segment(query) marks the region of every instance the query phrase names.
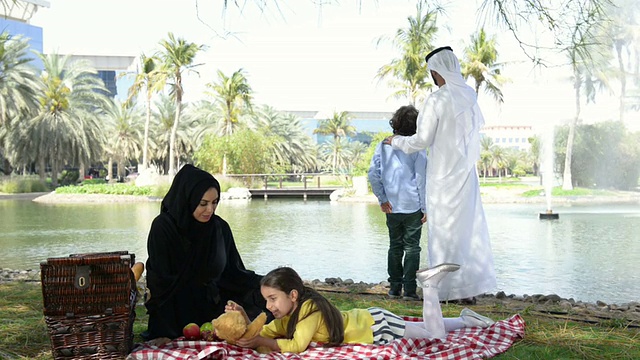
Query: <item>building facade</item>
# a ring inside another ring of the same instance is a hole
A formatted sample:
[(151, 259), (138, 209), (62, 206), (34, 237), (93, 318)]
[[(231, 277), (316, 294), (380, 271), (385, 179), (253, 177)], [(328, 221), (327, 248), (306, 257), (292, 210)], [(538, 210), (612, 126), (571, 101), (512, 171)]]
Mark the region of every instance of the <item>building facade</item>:
[(484, 126), (481, 130), (481, 136), (490, 138), (493, 140), (493, 144), (505, 148), (512, 148), (526, 151), (530, 149), (531, 145), (529, 142), (529, 138), (533, 137), (535, 133), (532, 126), (520, 125), (492, 125), (488, 126)]

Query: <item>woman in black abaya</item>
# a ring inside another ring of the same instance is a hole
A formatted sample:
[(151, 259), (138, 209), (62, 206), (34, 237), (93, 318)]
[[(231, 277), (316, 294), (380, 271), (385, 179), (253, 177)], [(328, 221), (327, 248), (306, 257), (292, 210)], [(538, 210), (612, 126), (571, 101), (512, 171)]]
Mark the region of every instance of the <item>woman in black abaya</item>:
[(238, 252), (228, 223), (215, 214), (220, 194), (220, 185), (212, 175), (191, 165), (185, 165), (176, 175), (170, 188), (162, 202), (160, 214), (154, 219), (148, 236), (147, 282), (151, 297), (145, 304), (149, 314), (148, 331), (143, 337), (150, 339), (161, 337), (175, 338), (181, 336), (183, 327), (189, 323), (202, 324), (215, 318), (223, 313), (226, 302), (232, 300), (242, 305), (252, 319), (266, 308), (259, 290), (260, 275), (246, 269)]

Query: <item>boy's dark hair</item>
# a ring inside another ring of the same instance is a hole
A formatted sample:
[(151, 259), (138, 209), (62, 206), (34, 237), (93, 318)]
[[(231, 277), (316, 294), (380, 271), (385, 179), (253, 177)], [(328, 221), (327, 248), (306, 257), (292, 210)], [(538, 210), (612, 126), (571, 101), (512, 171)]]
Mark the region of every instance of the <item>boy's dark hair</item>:
[(287, 326), (287, 338), (292, 339), (298, 322), (303, 319), (298, 319), (299, 313), (303, 303), (309, 299), (313, 301), (323, 317), (329, 333), (329, 339), (328, 346), (337, 346), (341, 345), (344, 339), (344, 326), (342, 316), (339, 310), (324, 297), (312, 288), (305, 286), (302, 280), (295, 270), (289, 267), (280, 267), (271, 271), (261, 279), (260, 285), (277, 289), (288, 294), (295, 289), (299, 293), (298, 301), (298, 305), (291, 316)]
[(397, 135), (406, 136), (410, 136), (415, 134), (417, 128), (416, 121), (417, 123), (418, 110), (412, 105), (407, 105), (399, 108), (394, 114), (391, 120), (388, 121), (393, 130), (393, 134)]

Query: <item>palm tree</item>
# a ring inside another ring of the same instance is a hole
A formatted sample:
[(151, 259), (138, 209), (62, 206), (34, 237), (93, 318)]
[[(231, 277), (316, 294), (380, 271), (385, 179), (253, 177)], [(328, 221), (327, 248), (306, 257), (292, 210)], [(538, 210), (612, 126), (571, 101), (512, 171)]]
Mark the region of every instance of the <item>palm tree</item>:
[(305, 132), (302, 124), (300, 118), (292, 114), (283, 114), (271, 107), (266, 105), (259, 108), (254, 114), (253, 121), (251, 125), (254, 130), (259, 131), (269, 138), (273, 139), (273, 146), (270, 147), (271, 157), (275, 163), (285, 171), (302, 172), (316, 169), (315, 145), (312, 142), (312, 140)]
[(26, 40), (19, 36), (12, 36), (4, 31), (0, 36), (0, 140), (0, 158), (3, 162), (3, 172), (8, 175), (11, 171), (12, 166), (9, 157), (15, 157), (16, 154), (5, 153), (6, 143), (10, 138), (11, 119), (19, 120), (28, 117), (28, 113), (37, 107), (36, 91), (37, 87), (37, 78), (34, 68), (29, 65), (31, 59), (27, 56), (29, 46)]
[[(157, 164), (159, 169), (166, 171), (168, 167), (171, 137), (171, 131), (174, 127), (176, 108), (175, 102), (169, 97), (162, 95), (155, 103), (156, 112), (153, 117), (159, 121), (154, 123), (150, 130), (153, 134), (157, 134), (152, 148), (153, 150), (151, 158), (153, 162)], [(183, 118), (177, 128), (175, 134), (175, 158), (187, 161), (191, 160), (191, 154), (196, 148), (196, 141), (201, 138), (202, 125), (196, 117), (190, 115)], [(189, 107), (185, 107), (185, 115), (193, 114)]]
[(97, 76), (97, 72), (85, 61), (70, 62), (68, 56), (63, 57), (56, 54), (50, 55), (39, 55), (44, 65), (38, 88), (40, 105), (34, 118), (22, 124), (19, 138), (15, 140), (16, 152), (26, 154), (33, 161), (37, 161), (40, 177), (44, 181), (46, 163), (51, 164), (52, 174), (52, 185), (57, 187), (57, 174), (64, 164), (84, 166), (100, 158), (105, 140), (105, 132), (99, 118), (102, 108), (107, 108), (112, 100), (105, 95), (107, 91), (101, 79)]
[(480, 155), (480, 160), (482, 164), (483, 172), (483, 177), (486, 181), (486, 177), (491, 165), (493, 160), (492, 149), (495, 146), (492, 138), (488, 136), (482, 136), (480, 143), (481, 148)]
[(342, 147), (341, 138), (354, 135), (356, 131), (355, 127), (350, 124), (350, 116), (348, 112), (344, 111), (338, 113), (334, 111), (333, 115), (331, 118), (320, 120), (317, 128), (313, 130), (313, 134), (328, 135), (333, 135), (332, 148), (333, 157), (332, 166), (332, 170), (334, 174), (338, 165), (338, 160)]
[[(538, 176), (539, 174), (541, 160), (542, 154), (541, 156), (542, 150), (542, 141), (540, 135), (535, 135), (527, 139), (530, 145), (529, 154), (529, 158), (532, 165), (532, 168), (534, 175)], [(542, 182), (542, 179), (539, 180)], [(549, 141), (551, 140), (546, 140)]]
[(572, 79), (574, 88), (575, 100), (575, 115), (569, 124), (569, 130), (567, 140), (563, 176), (563, 190), (573, 190), (573, 184), (571, 170), (573, 145), (575, 136), (575, 129), (580, 117), (583, 92), (587, 103), (595, 101), (596, 94), (597, 90), (610, 89), (608, 78), (605, 70), (608, 69), (610, 55), (603, 43), (594, 38), (593, 33), (589, 32), (584, 33), (576, 31), (575, 35), (576, 39), (574, 45), (565, 49), (568, 56), (572, 71)]
[(471, 36), (471, 43), (464, 51), (464, 60), (461, 65), (461, 71), (464, 78), (472, 77), (475, 81), (475, 90), (478, 95), (480, 87), (484, 86), (486, 92), (493, 96), (499, 103), (504, 103), (503, 96), (500, 86), (504, 84), (506, 80), (501, 74), (501, 70), (502, 64), (496, 62), (498, 55), (494, 36), (488, 39), (483, 27), (478, 34)]
[[(479, 9), (480, 16), (487, 18), (494, 17), (496, 22), (504, 27), (506, 32), (511, 34), (518, 44), (525, 55), (535, 64), (547, 64), (546, 60), (540, 55), (540, 50), (545, 48), (536, 43), (530, 43), (522, 34), (531, 31), (531, 24), (540, 23), (543, 29), (547, 29), (554, 40), (553, 49), (561, 49), (573, 45), (575, 39), (572, 35), (576, 29), (579, 33), (589, 32), (594, 19), (602, 24), (608, 20), (601, 18), (604, 7), (610, 4), (612, 0), (570, 0), (563, 2), (561, 6), (552, 6), (540, 1), (483, 0)], [(526, 30), (520, 29), (520, 25), (525, 25)]]
[(37, 104), (36, 89), (37, 91), (37, 77), (34, 69), (29, 63), (33, 60), (28, 57), (29, 44), (25, 39), (20, 36), (12, 36), (7, 32), (3, 32), (0, 37), (0, 126), (9, 126), (12, 119), (24, 115), (35, 108)]
[[(112, 158), (117, 162), (118, 177), (120, 178), (126, 175), (124, 171), (124, 166), (132, 159), (139, 159), (140, 155), (140, 141), (143, 136), (142, 121), (142, 114), (137, 107), (130, 107), (115, 101), (106, 110), (105, 118), (108, 125), (108, 140), (105, 147), (109, 159), (108, 164), (108, 171), (112, 172)], [(109, 174), (110, 179), (113, 179), (112, 174)]]
[(153, 94), (160, 92), (164, 87), (166, 83), (166, 74), (159, 70), (159, 59), (154, 56), (149, 57), (142, 53), (139, 58), (141, 67), (135, 78), (134, 82), (129, 89), (128, 94), (128, 98), (126, 103), (127, 107), (139, 93), (145, 90), (146, 110), (146, 118), (144, 128), (144, 138), (142, 162), (139, 170), (147, 169), (148, 165), (149, 131), (151, 116), (151, 101)]
[[(418, 100), (433, 85), (426, 80), (429, 79), (427, 65), (424, 59), (425, 55), (433, 49), (432, 42), (438, 30), (436, 25), (437, 15), (443, 9), (427, 10), (424, 14), (421, 1), (416, 7), (416, 17), (408, 17), (409, 28), (398, 29), (392, 43), (400, 52), (400, 57), (381, 67), (378, 71), (376, 77), (380, 80), (391, 77), (390, 86), (398, 90), (391, 95), (392, 99), (407, 98), (413, 106)], [(378, 44), (387, 39), (385, 36), (378, 39)]]
[(164, 52), (160, 54), (164, 64), (164, 70), (171, 84), (171, 92), (174, 98), (176, 106), (175, 119), (171, 130), (169, 148), (169, 173), (172, 177), (176, 173), (175, 156), (176, 134), (180, 121), (182, 106), (182, 100), (184, 92), (182, 81), (183, 72), (191, 69), (196, 66), (193, 63), (198, 52), (202, 50), (203, 46), (188, 42), (181, 38), (176, 38), (171, 31), (168, 35), (168, 40), (161, 40), (160, 44)]
[(505, 152), (503, 148), (499, 146), (493, 146), (490, 148), (491, 154), (491, 166), (495, 168), (496, 169), (498, 174), (499, 180), (501, 183), (502, 176), (502, 172), (500, 171), (504, 168), (505, 156)]
[[(211, 91), (206, 93), (214, 98), (223, 115), (223, 118), (219, 125), (219, 136), (231, 136), (239, 124), (239, 120), (241, 116), (252, 112), (252, 90), (243, 72), (243, 69), (239, 69), (228, 78), (221, 70), (217, 70), (218, 78), (218, 83), (210, 83), (206, 85)], [(227, 166), (226, 161), (226, 153), (223, 156), (223, 176), (226, 175)]]
[(635, 54), (636, 68), (639, 60), (636, 58), (640, 52), (640, 30), (638, 25), (640, 24), (640, 3), (635, 0), (618, 0), (613, 4), (608, 4), (607, 10), (610, 20), (606, 22), (603, 29), (607, 38), (611, 39), (612, 45), (615, 51), (617, 63), (617, 76), (620, 82), (619, 107), (619, 121), (623, 121), (628, 99), (627, 80), (632, 74), (632, 69), (634, 65), (632, 62)]
[(217, 72), (218, 78), (218, 82), (214, 83), (210, 83), (206, 85), (211, 91), (205, 93), (214, 98), (219, 107), (223, 112), (223, 120), (220, 130), (220, 135), (224, 136), (232, 134), (241, 116), (252, 112), (252, 90), (244, 74), (243, 69), (239, 69), (229, 77), (219, 70)]

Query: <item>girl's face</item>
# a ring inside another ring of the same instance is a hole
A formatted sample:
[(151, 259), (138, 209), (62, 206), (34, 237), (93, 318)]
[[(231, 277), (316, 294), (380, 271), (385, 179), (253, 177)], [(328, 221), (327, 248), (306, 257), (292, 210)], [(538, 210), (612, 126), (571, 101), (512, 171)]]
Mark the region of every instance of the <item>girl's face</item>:
[(280, 319), (287, 315), (291, 314), (295, 310), (297, 306), (298, 294), (298, 290), (293, 290), (288, 294), (281, 290), (266, 286), (261, 286), (261, 293), (266, 301), (266, 306), (276, 319)]
[(217, 189), (212, 187), (207, 190), (204, 194), (199, 204), (196, 208), (193, 213), (193, 217), (198, 221), (202, 223), (208, 222), (214, 214), (219, 201), (219, 195)]

